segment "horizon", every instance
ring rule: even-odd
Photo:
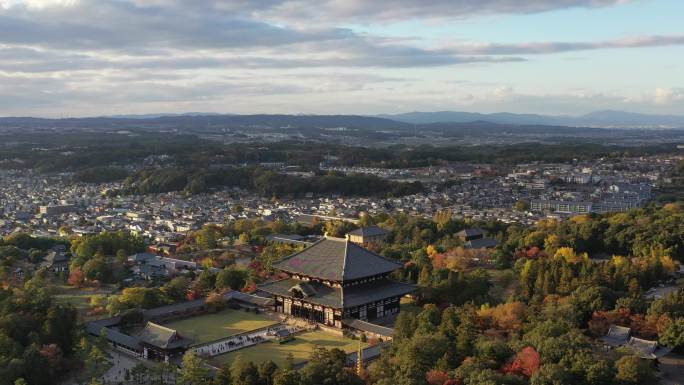
[[[633,112],[622,110],[603,109],[605,110],[596,110],[580,114],[562,114],[552,115],[521,112],[500,111],[488,113],[460,110],[411,111],[407,111],[392,113],[386,113],[364,114],[351,112],[349,113],[308,113],[304,112],[298,113],[267,112],[261,113],[241,113],[206,111],[172,112],[124,113],[108,115],[98,115],[98,114],[74,116],[50,116],[30,115],[22,116],[0,115],[0,119],[44,119],[49,120],[72,119],[151,119],[165,117],[219,116],[252,116],[256,115],[275,116],[354,116],[374,118],[392,119],[398,117],[414,114],[440,114],[444,113],[448,114],[452,113],[461,114],[477,114],[485,117],[500,114],[507,114],[515,116],[537,116],[541,118],[568,118],[572,119],[590,117],[595,114],[609,113],[635,115],[640,115],[650,117],[671,117],[684,119],[684,114],[653,114]],[[491,123],[501,124],[503,123],[492,122]]]
[[[679,19],[684,6],[676,0],[571,0],[556,2],[535,0],[459,2],[437,1],[416,5],[405,1],[390,9],[371,3],[329,0],[315,5],[308,1],[278,0],[266,3],[227,1],[208,1],[197,4],[174,0],[0,0],[0,85],[0,116],[57,118],[178,113],[182,111],[231,111],[218,114],[356,115],[367,116],[431,111],[504,112],[553,116],[579,116],[596,111],[610,110],[659,115],[684,115],[684,49],[684,32]]]

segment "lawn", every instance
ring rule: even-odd
[[[77,288],[66,285],[55,285],[55,293],[54,297],[56,302],[62,304],[71,304],[78,312],[80,319],[84,321],[87,321],[98,318],[97,316],[93,317],[87,315],[88,310],[90,310],[90,301],[92,296],[97,295],[104,295],[108,296],[115,292],[115,289],[106,285],[100,288]]]
[[[278,321],[267,316],[241,310],[227,309],[217,313],[201,315],[201,316],[172,321],[163,325],[176,330],[181,336],[191,339],[195,345],[254,330],[276,324]]]
[[[257,363],[269,360],[273,361],[280,366],[284,364],[290,352],[293,356],[295,364],[302,363],[308,360],[315,346],[324,347],[329,349],[336,348],[343,350],[348,353],[355,352],[358,348],[359,340],[354,340],[323,331],[312,331],[296,335],[295,340],[280,344],[277,342],[267,342],[226,354],[211,358],[211,364],[215,366],[220,367],[226,363],[231,363],[240,353],[246,361],[251,361]],[[361,343],[364,348],[369,345],[365,343]]]

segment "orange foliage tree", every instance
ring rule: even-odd
[[[491,328],[508,332],[520,329],[526,317],[527,311],[527,306],[521,302],[511,302],[509,303],[501,304],[495,307],[489,308],[483,308],[478,311],[478,315],[482,328],[486,329]]]

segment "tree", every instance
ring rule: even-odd
[[[190,282],[188,278],[180,276],[182,277],[176,277],[164,285],[161,289],[162,293],[170,300],[173,302],[177,302],[185,300],[190,286]]]
[[[363,385],[364,381],[360,378],[350,369],[346,367],[346,354],[343,350],[335,349],[327,350],[323,348],[315,348],[308,364],[301,372],[301,385]]]
[[[150,376],[150,370],[142,363],[137,363],[130,371],[130,376],[136,383],[141,384],[147,383]]]
[[[188,350],[183,357],[183,364],[179,374],[179,380],[182,385],[197,385],[210,384],[211,373],[203,359],[198,356],[194,350]]]
[[[258,367],[258,372],[259,376],[260,384],[265,385],[272,385],[274,375],[278,367],[273,361],[269,360],[261,363]]]
[[[46,313],[43,328],[47,340],[57,345],[65,354],[70,355],[74,349],[74,343],[76,339],[77,321],[77,314],[74,308],[58,305],[50,308]]]
[[[434,370],[434,369],[427,372],[426,376],[426,380],[429,385],[442,385],[446,383],[450,378],[447,372],[440,370]]]
[[[89,306],[93,309],[106,307],[107,303],[107,296],[103,294],[97,294],[90,297]]]
[[[242,354],[238,353],[230,368],[232,376],[233,385],[259,385],[259,375],[258,370],[256,366],[253,362],[245,360]]]
[[[530,205],[529,201],[525,200],[518,200],[515,205],[515,209],[518,211],[527,211],[530,209]]]
[[[294,370],[291,368],[279,368],[275,373],[273,377],[273,385],[300,385],[301,377],[298,371]]]
[[[440,312],[436,305],[432,304],[426,304],[421,312],[417,315],[416,320],[416,333],[432,334],[436,331],[438,326],[440,323]]]
[[[660,336],[660,343],[665,346],[675,349],[679,349],[684,347],[684,317],[680,317],[673,320]]]
[[[233,385],[232,378],[230,367],[230,364],[226,363],[221,367],[217,373],[212,385]]]
[[[137,287],[131,287],[123,290],[122,294],[119,297],[119,301],[131,307],[137,307],[145,309],[149,309],[158,306],[163,303],[159,290],[155,288]]]
[[[649,362],[635,355],[626,355],[617,360],[615,364],[617,371],[615,379],[621,384],[627,385],[638,384],[652,384],[656,382],[656,378],[652,368],[651,367]]]
[[[516,355],[514,360],[505,366],[502,370],[506,373],[518,374],[529,378],[540,369],[541,358],[540,354],[532,347],[529,346],[524,348]]]
[[[67,283],[78,288],[81,288],[85,282],[85,276],[81,269],[77,267],[72,269],[71,270]]]
[[[586,379],[588,384],[595,385],[611,385],[615,376],[615,371],[613,367],[608,363],[604,360],[601,359],[586,367]]]
[[[245,285],[246,280],[247,276],[247,271],[239,269],[234,266],[230,266],[223,269],[217,274],[216,279],[215,287],[220,290],[223,289],[238,290],[242,289]]]
[[[96,254],[94,258],[83,264],[82,270],[88,280],[95,281],[100,281],[104,282],[108,280],[111,275],[111,273],[103,255]]]

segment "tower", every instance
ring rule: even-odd
[[[361,342],[361,340],[360,339],[358,343],[357,360],[357,365],[356,370],[358,377],[362,377],[364,371],[363,360],[363,350]]]

